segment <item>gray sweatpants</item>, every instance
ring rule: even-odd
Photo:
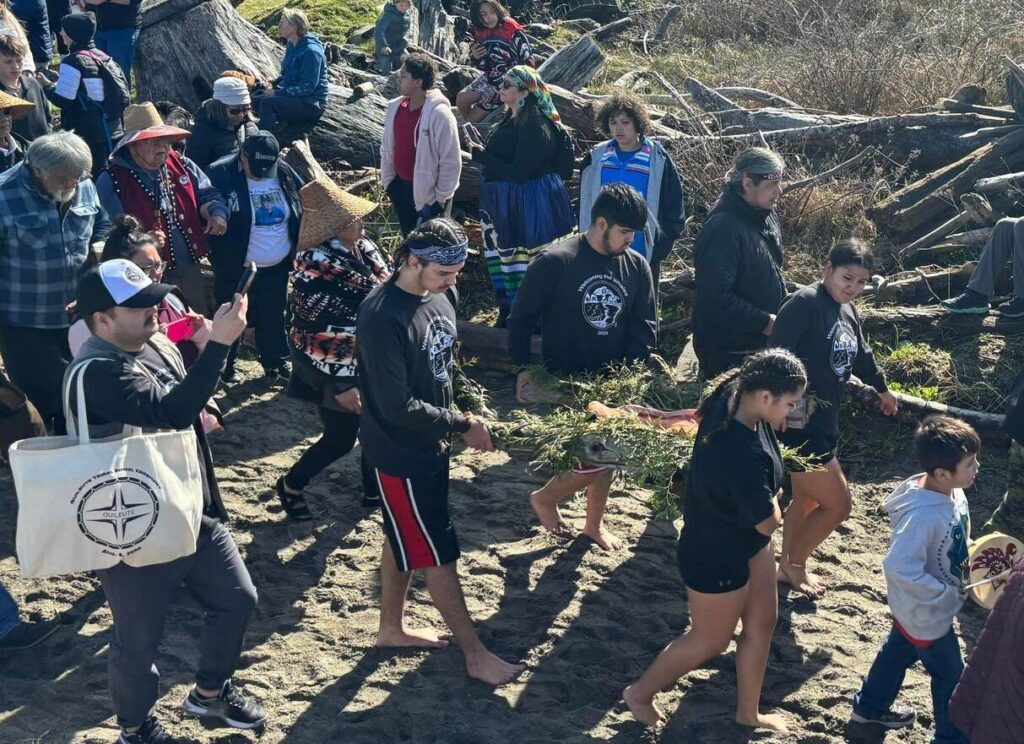
[[[113,637],[108,654],[109,682],[118,723],[123,727],[140,726],[150,714],[159,696],[159,673],[155,664],[158,648],[169,606],[182,582],[192,592],[205,612],[205,623],[199,643],[199,666],[195,680],[203,689],[217,689],[235,672],[248,619],[257,602],[257,592],[231,535],[222,523],[203,517],[195,554],[168,563],[136,568],[122,564],[97,572],[113,615]]]
[[[969,288],[978,292],[991,299],[995,293],[996,278],[1013,254],[1013,278],[1014,296],[1024,297],[1024,218],[1003,218],[998,221],[980,255],[977,266],[968,284]]]

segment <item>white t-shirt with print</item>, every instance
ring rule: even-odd
[[[252,215],[252,222],[246,262],[254,261],[258,267],[269,267],[279,263],[288,256],[290,249],[288,230],[289,206],[279,182],[276,178],[259,179],[247,179]]]

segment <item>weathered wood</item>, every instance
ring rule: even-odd
[[[723,124],[745,124],[749,116],[749,111],[707,86],[698,79],[691,77],[686,77],[683,83],[684,88],[691,96],[696,104],[706,112],[713,115]]]
[[[944,98],[939,103],[941,108],[947,111],[959,113],[973,113],[1005,119],[1008,124],[1017,117],[1012,107],[997,107],[966,103],[949,98]]]
[[[1004,415],[986,413],[925,400],[902,393],[894,393],[900,405],[900,410],[895,414],[902,422],[915,423],[931,415],[938,414],[952,416],[964,421],[986,436],[1006,439],[1006,435],[1003,431]],[[878,397],[874,389],[857,380],[852,379],[845,384],[845,392],[847,399],[870,411],[878,411]]]
[[[416,10],[413,33],[413,38],[417,39],[417,45],[434,55],[443,59],[457,59],[460,54],[455,38],[454,17],[448,14],[439,0],[415,0]]]
[[[491,327],[459,319],[457,327],[462,356],[474,358],[476,366],[485,369],[504,371],[511,371],[515,369],[508,352],[508,334],[506,329]],[[531,340],[531,353],[537,360],[540,356],[540,336],[533,336]]]
[[[1004,136],[1023,127],[1024,125],[1019,123],[1015,124],[985,127],[966,133],[960,136],[962,140],[972,140],[978,142],[986,141]]]
[[[980,179],[973,185],[973,191],[980,193],[997,193],[1007,191],[1017,186],[1020,182],[1024,181],[1024,172],[1016,172],[1008,174]]]
[[[297,140],[285,153],[285,162],[295,170],[299,177],[305,182],[316,180],[330,180],[328,175],[314,157],[307,144],[301,140]]]
[[[1019,119],[1024,120],[1024,69],[1009,57],[1004,57],[1004,61],[1009,71],[1006,78],[1005,85],[1008,100],[1016,113]]]
[[[663,42],[667,34],[669,28],[674,19],[678,16],[682,9],[680,5],[670,5],[666,10],[665,14],[660,21],[650,42],[652,46],[656,46]]]
[[[590,32],[590,36],[597,41],[605,41],[610,39],[618,34],[626,32],[633,27],[636,23],[635,19],[631,16],[627,16],[616,20]]]
[[[803,109],[800,105],[780,95],[759,89],[745,86],[728,86],[713,89],[718,93],[730,99],[741,98],[785,109]]]
[[[571,91],[575,91],[583,87],[603,69],[606,60],[605,55],[590,35],[584,35],[558,51],[537,69],[543,80],[549,85],[556,85]]]
[[[872,291],[866,290],[864,296],[880,302],[908,305],[922,303],[933,303],[940,299],[947,299],[963,292],[978,263],[967,262],[959,266],[951,267],[924,267],[892,276]]]
[[[959,227],[974,222],[981,227],[993,225],[997,218],[988,201],[982,195],[970,193],[962,195],[960,202],[964,210],[908,245],[900,249],[900,257],[909,258],[921,250],[937,242],[951,233]]]
[[[641,74],[652,79],[661,85],[667,92],[673,101],[687,116],[691,124],[699,133],[710,135],[711,133],[699,116],[685,100],[680,92],[660,73],[654,70],[646,69]]]
[[[1024,334],[1024,319],[1010,319],[995,315],[952,314],[937,304],[917,306],[889,305],[878,306],[858,301],[858,312],[864,332],[873,339],[881,339],[891,344],[910,338],[918,340],[931,339],[939,346],[957,339],[975,337],[981,333],[1011,337],[1016,337]]]
[[[831,178],[840,173],[848,170],[859,163],[872,157],[877,154],[877,149],[869,146],[853,157],[823,172],[807,178],[797,181],[788,183],[784,189],[784,193],[790,193],[822,182]]]

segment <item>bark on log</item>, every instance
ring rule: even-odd
[[[316,180],[330,180],[328,175],[316,160],[306,143],[299,139],[285,152],[285,162],[292,167],[300,178],[306,183]]]
[[[938,220],[951,218],[955,212],[954,206],[962,195],[970,191],[979,179],[1024,169],[1024,131],[1017,131],[992,143],[988,143],[962,159],[932,173],[898,191],[882,202],[867,210],[867,214],[879,228],[903,237],[916,237]]]
[[[454,24],[454,17],[445,12],[440,0],[414,0],[417,11],[414,22],[416,26],[412,37],[418,40],[416,45],[443,59],[457,59],[460,53],[455,37]]]
[[[604,41],[626,31],[635,25],[636,21],[632,16],[626,16],[603,26],[590,32],[590,36],[597,41]]]
[[[137,79],[139,100],[169,100],[194,111],[201,102],[196,94],[194,80],[210,86],[223,70],[236,69],[263,80],[274,79],[279,73],[283,48],[241,17],[227,0],[159,0],[144,7],[141,20],[142,29],[137,50]],[[379,145],[383,132],[385,100],[375,93],[351,104],[346,104],[352,89],[332,84],[325,114],[309,135],[313,152],[321,163],[343,160],[355,167],[372,166],[379,162]]]
[[[982,227],[994,225],[998,217],[994,212],[987,199],[978,194],[969,193],[963,195],[960,200],[963,211],[932,230],[912,243],[900,249],[898,254],[905,259],[910,259],[919,252],[944,238],[958,228],[973,222]]]
[[[922,268],[896,275],[871,292],[864,292],[865,296],[881,302],[903,305],[935,303],[938,299],[947,299],[964,291],[977,263],[967,262],[959,266],[947,268]]]
[[[537,69],[543,80],[549,85],[556,85],[570,91],[575,91],[587,85],[603,68],[606,60],[603,52],[590,35],[584,35],[558,51]]]

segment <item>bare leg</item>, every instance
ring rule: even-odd
[[[810,587],[815,594],[824,590],[819,581],[806,570],[807,561],[812,552],[830,535],[835,528],[849,517],[852,507],[850,491],[838,460],[834,459],[826,465],[824,471],[794,474],[793,481],[794,495],[799,489],[800,494],[817,502],[818,508],[811,511],[795,533],[780,566],[792,584],[803,591],[805,586]]]
[[[750,574],[747,597],[742,613],[742,631],[737,642],[736,666],[737,678],[737,697],[736,722],[756,728],[767,728],[782,732],[787,731],[785,718],[777,714],[760,714],[759,709],[760,697],[772,638],[778,616],[778,597],[775,578],[776,573],[773,549],[771,543],[749,560]]]
[[[794,536],[799,533],[808,515],[818,508],[818,502],[807,496],[799,486],[801,473],[792,473],[791,478],[793,485],[793,498],[785,513],[782,528],[783,538],[777,573],[777,582],[790,584],[803,593],[813,597],[821,593],[822,588],[816,581],[804,574],[798,573],[802,570],[789,565],[788,557]]]
[[[456,106],[463,121],[468,122],[473,121],[472,116],[474,105],[480,98],[479,94],[472,92],[468,88],[458,92],[456,100]]]
[[[586,520],[583,532],[605,551],[618,550],[622,545],[622,541],[615,535],[604,527],[603,518],[614,474],[612,470],[606,470],[592,483],[587,488],[587,501]]]
[[[553,478],[541,488],[533,492],[530,497],[531,505],[544,527],[550,532],[559,536],[570,536],[572,532],[568,525],[562,521],[558,506],[560,502],[582,489],[586,488],[605,475],[605,471],[599,471],[592,473],[578,473],[570,471],[559,475]]]
[[[399,572],[389,540],[385,538],[382,552],[381,567],[381,614],[376,646],[381,647],[443,647],[448,645],[447,636],[431,628],[407,629],[404,623],[404,607],[412,572]]]
[[[448,625],[465,656],[468,675],[492,685],[498,686],[509,682],[526,668],[521,664],[509,664],[490,652],[480,640],[473,626],[466,606],[455,562],[441,566],[424,569],[427,586],[435,605]]]
[[[711,658],[724,652],[728,646],[746,601],[748,585],[734,591],[721,594],[707,594],[688,589],[687,593],[691,622],[690,629],[667,646],[638,680],[623,691],[623,697],[635,719],[649,726],[656,726],[665,719],[653,702],[654,695]]]

